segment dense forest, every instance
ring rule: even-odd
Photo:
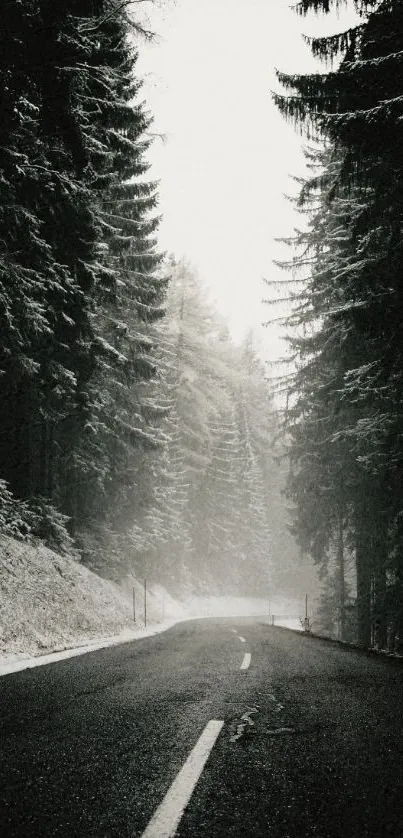
[[[403,209],[402,99],[403,9],[400,0],[345,0],[358,14],[358,24],[336,35],[305,39],[315,57],[323,60],[323,72],[295,76],[278,71],[279,91],[273,95],[280,112],[305,136],[307,171],[295,200],[302,227],[288,243],[292,249],[278,301],[291,300],[293,312],[285,318],[291,372],[280,379],[287,396],[278,399],[251,334],[238,346],[210,302],[195,269],[183,258],[162,253],[158,245],[158,188],[150,176],[147,154],[154,133],[137,68],[139,49],[150,33],[138,22],[136,4],[99,0],[7,0],[2,5],[0,33],[1,162],[0,243],[0,532],[20,538],[40,538],[57,550],[75,552],[89,568],[117,581],[132,570],[177,591],[258,595],[302,593],[306,559],[312,559],[324,581],[317,625],[361,645],[398,649],[403,637],[403,440],[403,351],[401,270]],[[329,13],[340,0],[302,0],[293,10],[303,16]]]
[[[154,435],[143,430],[153,406],[144,404],[140,385],[155,374],[148,333],[150,323],[162,316],[166,282],[154,236],[157,225],[155,186],[146,179],[149,117],[138,96],[140,85],[135,75],[136,51],[128,37],[130,22],[123,9],[118,13],[110,2],[24,2],[4,3],[0,37],[2,192],[0,215],[2,252],[0,306],[2,375],[0,381],[1,474],[5,505],[13,505],[10,490],[27,514],[26,526],[38,529],[50,527],[56,540],[68,518],[71,536],[92,517],[103,517],[109,506],[124,502],[122,486],[130,484],[134,449],[154,446]]]
[[[135,4],[117,4],[107,0],[19,0],[3,3],[0,33],[1,156],[2,160],[0,218],[1,242],[0,317],[1,329],[0,426],[0,531],[20,537],[38,537],[57,550],[77,550],[83,563],[105,576],[118,580],[131,570],[178,590],[270,595],[275,584],[292,591],[302,584],[292,565],[297,548],[287,530],[281,490],[284,484],[277,420],[265,369],[254,348],[252,336],[239,347],[231,341],[225,324],[210,306],[195,271],[185,261],[166,256],[158,250],[158,193],[148,174],[147,152],[152,136],[151,117],[141,97],[141,82],[136,73],[136,61],[146,32],[135,18]]]
[[[288,379],[288,402],[285,420],[291,464],[287,492],[295,508],[294,531],[303,550],[312,556],[326,578],[326,602],[337,614],[341,637],[354,637],[355,611],[360,645],[396,649],[403,640],[403,436],[403,296],[401,278],[403,251],[403,156],[401,124],[403,111],[403,7],[400,0],[355,0],[347,5],[358,12],[358,24],[332,37],[307,38],[311,51],[324,62],[324,72],[298,76],[277,72],[282,91],[274,95],[279,109],[309,140],[307,152],[308,176],[301,181],[297,204],[301,213],[301,229],[289,243],[295,251],[286,267],[293,273],[283,281],[292,303],[292,313],[287,319],[290,349],[296,367]],[[300,15],[327,13],[340,5],[336,0],[303,0],[294,8]]]

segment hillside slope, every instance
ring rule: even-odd
[[[96,575],[71,557],[59,555],[40,544],[35,546],[0,535],[0,661],[13,656],[29,656],[85,644],[92,640],[114,636],[124,632],[136,634],[144,625],[143,592],[141,584],[136,580],[128,578],[125,586],[121,587]],[[154,590],[148,593],[147,602],[148,622],[153,623],[182,616],[180,606],[163,591]],[[133,619],[132,584],[136,588],[137,612],[135,625]]]

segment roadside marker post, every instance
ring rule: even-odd
[[[308,595],[306,592],[305,599],[305,617],[303,621],[301,620],[303,627],[304,632],[310,633],[310,622],[308,614]]]
[[[144,625],[146,628],[147,624],[147,581],[145,578],[144,583]]]
[[[135,587],[134,584],[132,589],[133,603],[133,618],[134,624],[136,621],[136,606],[135,591]]]

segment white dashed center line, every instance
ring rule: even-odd
[[[249,653],[245,653],[240,669],[243,670],[247,670],[249,667],[251,660],[251,654]]]
[[[245,637],[244,639],[242,636],[238,636],[238,638],[242,643],[246,643]]]
[[[209,721],[200,737],[174,781],[150,821],[141,838],[173,838],[176,832],[179,823],[213,747],[225,722],[218,720]]]

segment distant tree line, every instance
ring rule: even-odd
[[[403,254],[403,6],[400,0],[356,0],[350,3],[360,15],[359,24],[332,37],[306,38],[313,53],[329,65],[325,72],[308,75],[277,74],[285,92],[274,97],[281,112],[316,142],[307,152],[310,175],[300,183],[299,208],[308,222],[292,243],[297,251],[287,267],[301,275],[285,281],[291,289],[294,310],[288,322],[293,334],[290,340],[296,371],[289,383],[287,429],[291,466],[287,492],[295,505],[294,528],[303,550],[311,554],[323,571],[332,562],[330,596],[337,611],[341,637],[351,636],[351,612],[355,610],[359,644],[393,648],[403,644]],[[325,13],[337,6],[336,0],[304,0],[294,8],[303,16],[311,10]],[[353,588],[346,576],[346,565],[353,557],[355,569]]]
[[[148,398],[160,405],[161,413],[158,424],[162,445],[137,457],[137,485],[130,502],[130,522],[124,520],[124,514],[107,529],[105,518],[97,530],[87,531],[82,541],[84,559],[93,569],[118,578],[133,567],[152,580],[162,582],[175,591],[197,590],[201,593],[260,595],[268,597],[277,590],[294,595],[302,593],[305,568],[296,569],[296,545],[287,530],[287,515],[281,495],[284,484],[277,418],[265,365],[258,357],[251,334],[238,346],[230,339],[226,325],[211,305],[194,269],[185,261],[170,257],[167,267],[170,277],[166,300],[166,315],[151,328],[158,374],[151,384]]]

